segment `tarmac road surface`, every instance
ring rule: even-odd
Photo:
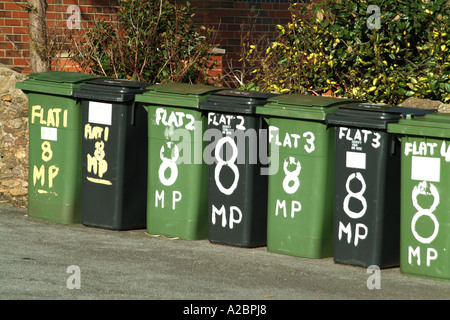
[[[213,244],[207,240],[191,241],[150,236],[145,230],[115,231],[86,227],[82,225],[63,225],[29,219],[26,215],[26,210],[0,205],[0,300],[180,300],[185,312],[195,312],[203,300],[257,301],[261,305],[273,300],[357,300],[450,299],[450,282],[406,276],[397,268],[384,269],[380,271],[335,263],[332,258],[320,259],[309,259],[271,253],[264,247],[250,249]]]

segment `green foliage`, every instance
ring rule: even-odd
[[[294,5],[290,8],[293,22],[284,26],[278,25],[279,33],[277,39],[268,46],[251,45],[245,58],[252,69],[253,76],[252,83],[261,89],[286,93],[308,93],[322,94],[328,92],[335,96],[342,96],[386,103],[397,104],[409,97],[426,98],[450,102],[450,39],[449,35],[450,11],[450,0],[401,0],[395,1],[373,0],[369,1],[361,0],[328,0],[312,5]],[[378,6],[381,14],[379,26],[375,24],[376,17],[369,5]]]
[[[167,0],[154,1],[136,0],[119,0],[119,9],[116,22],[97,21],[94,26],[90,28],[83,38],[76,44],[73,57],[82,67],[95,74],[153,82],[206,82],[206,72],[210,66],[208,57],[213,46],[209,40],[210,31],[203,27],[198,28],[193,19],[194,15],[188,1],[186,5],[173,4]]]

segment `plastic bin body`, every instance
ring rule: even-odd
[[[73,97],[73,91],[82,85],[86,80],[94,78],[94,76],[85,74],[69,72],[46,72],[42,73],[31,74],[28,79],[15,85],[27,94],[29,105],[29,173],[28,196],[28,214],[30,218],[66,224],[81,223],[81,104],[79,100]]]
[[[143,107],[134,102],[135,95],[144,92],[146,87],[151,86],[147,83],[116,79],[96,79],[88,82],[73,94],[82,99],[82,224],[86,226],[117,230],[125,230],[146,228],[146,184],[147,162],[147,115]]]
[[[450,114],[434,114],[414,119],[401,119],[398,124],[390,125],[388,131],[397,134],[401,142],[401,195],[400,254],[400,269],[402,273],[412,276],[445,280],[450,280],[450,257],[449,253],[450,243],[450,200],[448,195],[450,176]]]
[[[208,169],[203,160],[203,150],[206,144],[203,140],[203,133],[207,127],[206,118],[198,108],[199,101],[204,100],[210,93],[220,89],[211,86],[183,84],[154,85],[147,93],[137,96],[137,100],[147,108],[149,125],[148,132],[149,146],[147,216],[147,233],[154,235],[162,235],[166,237],[177,237],[187,240],[207,239],[208,230],[207,211],[208,191],[207,187],[208,179]]]
[[[329,128],[325,122],[326,115],[336,110],[339,105],[351,103],[349,100],[301,95],[282,95],[269,99],[269,103],[262,107],[257,107],[257,113],[262,114],[269,125],[269,139],[271,163],[278,161],[278,170],[268,176],[267,225],[267,250],[271,252],[296,256],[312,258],[320,258],[331,256],[333,252],[333,221],[334,171],[334,128]]]
[[[395,123],[408,113],[422,114],[424,112],[418,109],[394,108],[383,105],[362,104],[347,108],[343,108],[328,117],[328,123],[336,125],[335,170],[334,232],[334,262],[366,267],[373,265],[383,268],[398,266],[399,262],[400,236],[400,145],[395,136],[387,132],[388,123]]]
[[[225,90],[213,94],[205,101],[200,103],[200,108],[208,112],[208,128],[210,133],[211,143],[205,151],[209,166],[209,194],[208,207],[209,235],[209,242],[244,247],[254,247],[266,245],[267,211],[267,176],[261,174],[261,170],[264,166],[261,161],[259,134],[267,134],[266,125],[260,116],[256,114],[256,107],[264,105],[273,94],[234,90]],[[266,146],[261,150],[267,150]]]

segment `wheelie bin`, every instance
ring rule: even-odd
[[[52,71],[50,72],[36,73],[29,75],[28,79],[16,84],[17,89],[22,89],[28,98],[29,106],[29,172],[28,195],[28,214],[30,218],[66,224],[81,223],[81,100],[74,97],[74,90],[78,88],[88,80],[96,77],[92,75],[72,72],[62,72]]]
[[[450,199],[448,195],[450,176],[450,114],[438,113],[440,114],[428,114],[423,117],[409,117],[401,120],[395,124],[389,124],[387,131],[399,137],[401,144],[401,188],[400,253],[400,271],[406,275],[443,280],[450,280]]]
[[[207,210],[208,192],[207,184],[208,174],[208,169],[203,160],[203,150],[206,144],[203,140],[203,135],[207,125],[205,116],[199,108],[199,102],[207,98],[210,93],[222,89],[211,86],[180,83],[182,84],[161,84],[153,86],[145,93],[136,96],[136,100],[145,107],[148,113],[148,185],[147,208],[147,232],[152,235],[160,235],[166,237],[176,237],[187,240],[195,240],[207,238],[208,232]]]
[[[147,141],[147,115],[143,107],[135,103],[135,95],[142,93],[151,85],[147,83],[121,79],[103,78],[88,81],[73,93],[75,97],[82,99],[82,224],[86,226],[117,230],[143,229],[146,225],[146,207]]]
[[[259,136],[264,134],[265,124],[260,115],[256,114],[256,107],[264,105],[275,94],[241,90],[224,90],[212,94],[204,101],[200,102],[200,108],[207,112],[209,136],[211,143],[205,153],[206,159],[209,163],[209,190],[208,211],[209,231],[208,240],[213,243],[244,247],[266,246],[267,212],[267,175],[261,174],[261,170],[265,165],[261,156],[261,150],[267,150],[267,146],[261,148]]]
[[[399,265],[400,233],[400,147],[398,139],[387,131],[388,124],[395,123],[410,114],[418,116],[435,111],[388,106],[383,104],[363,103],[342,108],[327,117],[327,123],[334,125],[336,129],[335,140],[335,188],[334,211],[334,261],[339,263],[367,267],[374,265],[380,268],[394,267]]]
[[[312,258],[321,258],[331,256],[333,252],[333,210],[334,184],[334,128],[328,127],[325,121],[326,115],[336,111],[339,106],[350,104],[353,100],[295,94],[278,96],[269,99],[267,104],[256,109],[257,113],[262,115],[268,124],[269,144],[278,148],[269,147],[271,163],[278,163],[278,168],[275,173],[268,176],[267,235],[267,251],[296,256]]]

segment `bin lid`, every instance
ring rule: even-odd
[[[16,83],[16,87],[23,90],[25,92],[38,92],[51,94],[73,96],[73,89],[77,88],[84,84],[88,79],[100,78],[94,75],[74,72],[56,71],[50,71],[48,72],[34,73],[29,75],[27,79],[22,82]]]
[[[113,78],[98,78],[96,79],[87,80],[84,85],[74,90],[74,96],[80,98],[99,101],[116,102],[118,103],[123,102],[134,101],[136,94],[140,94],[146,91],[147,87],[151,86],[152,84],[146,82],[142,82],[130,80]]]
[[[223,89],[214,86],[197,84],[179,83],[172,83],[168,84],[157,84],[152,86],[145,92],[136,96],[136,101],[141,102],[147,105],[156,105],[158,106],[163,105],[179,107],[198,108],[199,101],[206,99],[211,93]]]
[[[397,123],[393,124],[389,124],[388,128],[388,132],[406,135],[410,135],[430,137],[441,138],[450,138],[450,114],[446,113],[432,113],[424,115],[423,117],[413,117],[409,116],[404,119],[400,119]]]
[[[256,113],[256,108],[266,104],[268,99],[277,96],[278,94],[244,90],[222,90],[212,94],[204,101],[200,102],[200,109],[211,111],[215,111],[229,113],[254,114]]]
[[[326,116],[326,123],[338,125],[360,127],[364,127],[383,130],[386,129],[389,123],[395,123],[409,115],[416,116],[424,116],[426,113],[435,112],[435,110],[430,110],[399,107],[397,106],[393,107],[385,104],[365,103],[357,103],[351,105],[339,107],[337,111],[332,114]]]
[[[268,99],[268,103],[263,107],[257,107],[256,112],[260,114],[282,117],[302,119],[319,120],[325,120],[326,115],[337,110],[338,106],[357,102],[357,100],[353,100],[330,97],[295,94],[288,95],[279,95]]]

